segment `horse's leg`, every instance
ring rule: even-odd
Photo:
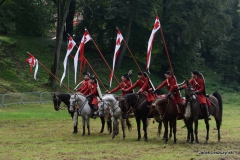
[[[171,120],[173,130],[174,138],[174,143],[175,145],[177,140],[176,137],[176,128],[177,120],[175,118]],[[171,133],[171,128],[170,131]]]
[[[164,125],[165,129],[164,134],[166,136],[165,139],[165,145],[168,141],[168,135],[167,137],[168,133],[168,120],[163,120]]]
[[[107,124],[109,132],[110,135],[112,132],[112,123],[111,116],[108,116]]]
[[[85,134],[85,119],[82,115],[82,125],[83,131],[82,136],[86,135]]]
[[[116,134],[116,128],[117,122],[117,118],[114,117],[113,120],[113,126],[112,139],[114,139]]]
[[[136,117],[135,118],[137,123],[137,127],[138,135],[137,141],[140,141],[141,137],[141,133],[140,129],[141,125],[140,118]]]
[[[199,144],[198,135],[198,120],[195,120],[195,127],[194,131],[195,135],[195,143],[198,144]]]
[[[171,139],[172,135],[173,125],[170,120],[169,123],[170,131],[169,135],[169,139]]]
[[[157,135],[160,136],[162,128],[162,121],[159,121],[161,122],[157,122],[159,123],[158,126],[158,130]]]
[[[220,142],[221,136],[220,135],[220,131],[221,121],[217,119],[216,118],[215,116],[216,125],[218,132],[218,142]]]
[[[148,142],[147,131],[147,127],[148,123],[147,125],[148,121],[147,117],[142,119],[144,133],[144,141]]]
[[[206,117],[204,120],[206,125],[207,134],[206,135],[206,139],[205,143],[208,143],[209,137],[209,121]]]
[[[87,117],[86,120],[88,132],[88,137],[90,134],[90,117]]]
[[[102,126],[101,129],[99,133],[103,133],[105,124],[105,118],[104,117],[100,117]]]
[[[74,130],[73,129],[73,134],[76,134],[78,131],[77,127],[78,123],[78,116],[77,112],[74,112],[71,114],[73,122],[73,126]]]
[[[125,133],[125,121],[122,117],[121,120],[121,122],[123,134],[123,140],[124,140],[126,136]],[[118,130],[118,126],[117,124],[117,128]]]

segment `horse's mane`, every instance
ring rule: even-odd
[[[56,95],[61,101],[65,103],[65,105],[69,105],[70,104],[70,100],[69,102],[71,95],[69,94],[62,93],[64,94],[58,94]]]
[[[164,103],[168,103],[168,99],[166,98],[159,98],[157,99],[156,99],[154,103],[157,105],[164,104]]]

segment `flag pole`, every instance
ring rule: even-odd
[[[96,77],[99,81],[104,89],[107,90],[106,88],[100,79],[97,74],[92,67],[85,57],[84,57],[88,65],[92,71],[96,76]],[[70,55],[73,60],[74,58],[74,57],[71,53]],[[76,44],[75,46],[78,48],[78,47]]]
[[[58,81],[60,82],[60,81],[52,72],[51,74],[51,70],[50,72],[38,59],[38,63],[48,72]],[[62,84],[67,90],[73,94],[74,94],[63,82]],[[28,53],[29,53],[29,52],[28,51]]]
[[[93,39],[89,33],[89,37],[90,36],[93,43],[101,56],[107,66],[110,71],[111,73],[112,71],[112,69],[111,68],[104,57],[100,50]],[[113,72],[113,77],[114,77],[118,84],[119,86],[120,84],[114,73]]]
[[[131,51],[126,42],[124,38],[123,37],[123,41],[126,46],[128,50],[131,55],[131,56],[133,59],[140,72],[142,72],[142,69],[141,71],[140,67],[137,62]],[[118,30],[119,30],[117,26],[116,28]]]
[[[87,59],[84,57],[88,65],[92,71],[96,76],[96,77],[101,84],[104,89],[107,90],[106,88],[100,79],[97,75],[97,74],[89,63]]]
[[[174,76],[174,74],[171,62],[168,51],[165,40],[162,29],[162,27],[160,27],[160,34],[162,38],[164,46],[165,51],[167,56],[168,61],[172,75]],[[160,19],[159,20],[160,22]]]

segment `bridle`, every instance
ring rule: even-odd
[[[159,109],[159,107],[157,107],[155,102],[154,101],[153,106],[155,106],[154,110],[158,110],[157,111],[159,114],[160,121],[161,119],[162,121],[165,116],[168,109],[169,103],[169,101],[171,100],[167,99],[168,101],[166,109],[162,117],[161,112]]]
[[[60,105],[62,101],[61,100],[56,94],[54,98],[53,96],[54,108],[56,109],[57,108],[58,110],[62,110],[66,107],[61,107]],[[55,106],[55,101],[57,103]],[[65,106],[66,106],[66,105],[65,104]]]
[[[139,94],[135,95],[137,96],[137,100],[133,108],[131,105],[125,100],[127,99],[124,99],[124,105],[127,111],[126,112],[127,114],[131,112],[131,111],[135,112],[140,106],[142,106],[143,103],[146,102],[146,99],[144,100],[137,106],[138,102],[139,102],[140,96]],[[131,107],[126,107],[129,106]]]
[[[79,109],[78,102],[80,100],[76,99],[76,94],[75,94],[74,98],[70,98],[73,99],[75,99],[75,100],[72,105],[70,103],[70,107],[71,106],[75,109],[78,109],[78,112],[81,116],[81,112],[86,103],[87,103],[88,99],[84,100],[80,106],[80,107]],[[73,107],[73,106],[74,106],[75,107]]]

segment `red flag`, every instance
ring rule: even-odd
[[[160,29],[160,22],[157,14],[156,18],[152,32],[148,42],[147,58],[147,60],[146,64],[147,62],[146,69],[148,72],[149,70],[151,58],[151,55],[152,47],[155,35],[156,32],[158,32],[156,31]]]
[[[90,39],[91,41],[91,38],[88,31],[87,32],[86,28],[83,36],[79,47],[74,58],[74,62],[75,76],[75,82],[76,84],[77,69],[78,63],[79,51],[80,53],[80,59],[81,63],[82,63],[84,55],[84,46]],[[80,65],[80,71],[82,66],[83,65]],[[80,74],[81,76],[81,73]]]
[[[34,77],[36,80],[36,76],[38,69],[38,61],[32,54],[28,53],[29,55],[29,56],[26,60],[26,61],[30,66],[30,72],[32,75],[32,67],[35,67]]]
[[[73,40],[71,36],[69,36],[69,39],[67,51],[63,64],[64,68],[64,71],[61,79],[60,84],[61,85],[64,78],[65,78],[66,70],[67,63],[68,57],[71,52],[76,44],[74,40]]]
[[[112,70],[110,74],[109,80],[110,84],[110,88],[112,83],[112,79],[114,72],[115,62],[118,56],[120,47],[121,45],[121,43],[123,39],[123,37],[120,31],[118,30],[117,34],[116,43],[114,55],[113,60],[113,66]]]

